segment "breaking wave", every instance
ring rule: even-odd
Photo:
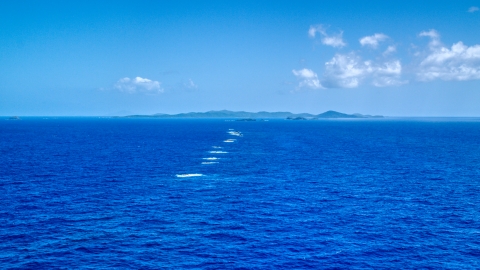
[[[177,174],[176,176],[180,178],[192,177],[196,177],[203,176],[203,174],[200,174],[196,173],[194,174]]]

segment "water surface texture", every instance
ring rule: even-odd
[[[157,269],[161,268],[214,269],[237,269],[421,268],[480,269],[480,121],[476,119],[446,119],[348,120],[241,122],[218,120],[55,118],[25,118],[21,120],[0,120],[0,264],[2,268],[61,269],[101,269],[110,268]]]

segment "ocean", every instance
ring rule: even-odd
[[[0,269],[344,269],[439,269],[480,269],[480,118],[404,118],[294,121],[278,120],[243,122],[220,119],[166,119],[25,117],[20,120],[0,120]]]

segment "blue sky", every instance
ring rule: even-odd
[[[0,115],[100,115],[173,113],[210,110],[281,111],[320,113],[330,109],[350,113],[379,114],[393,116],[480,116],[480,1],[134,1],[0,1]]]

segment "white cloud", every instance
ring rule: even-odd
[[[325,63],[325,73],[322,81],[327,87],[336,88],[334,87],[345,88],[355,88],[365,81],[369,82],[375,86],[380,87],[398,85],[405,83],[400,80],[402,69],[400,61],[396,60],[379,63],[375,63],[371,61],[362,61],[361,58],[353,53],[348,54],[337,54],[329,61]]]
[[[163,93],[164,90],[160,87],[160,82],[151,80],[146,78],[137,77],[133,79],[126,77],[119,80],[115,83],[114,88],[123,92],[130,93],[144,92],[145,93]]]
[[[428,31],[424,31],[419,34],[419,36],[425,36],[429,37],[433,39],[438,39],[439,37],[439,35],[437,31],[433,29],[432,29]]]
[[[309,30],[308,31],[309,36],[312,38],[314,38],[316,36],[316,32],[325,33],[325,31],[324,31],[322,26],[320,25],[316,25],[318,26],[310,26]]]
[[[309,69],[305,69],[297,70],[292,70],[292,73],[296,76],[298,80],[300,80],[298,87],[299,88],[306,87],[314,89],[319,89],[324,88],[321,84],[316,73]]]
[[[388,37],[387,35],[380,33],[375,33],[374,35],[370,36],[366,36],[358,40],[362,46],[370,46],[375,49],[378,47],[379,42],[386,40]]]
[[[469,8],[468,11],[468,12],[472,13],[480,10],[479,9],[479,8],[475,6],[473,6]]]
[[[432,29],[428,31],[424,31],[419,34],[419,36],[424,37],[429,37],[431,40],[429,44],[429,45],[431,49],[435,49],[436,47],[441,46],[440,37],[440,36],[436,30]]]
[[[326,62],[324,72],[320,77],[310,69],[291,70],[299,81],[298,88],[305,87],[314,89],[325,88],[355,88],[361,85],[372,85],[378,87],[392,86],[408,83],[400,60],[392,60],[390,56],[398,50],[394,44],[386,48],[383,52],[379,51],[375,60],[363,60],[360,56],[362,51],[357,51],[346,54],[336,53],[331,60]],[[455,80],[459,81],[472,80],[480,80],[480,43],[468,47],[460,40],[449,47],[442,44],[439,33],[432,29],[417,34],[421,37],[427,37],[429,41],[428,46],[422,51],[419,46],[412,45],[413,62],[409,74],[418,80],[423,81],[443,80],[448,81]],[[322,38],[322,43],[336,47],[342,47],[346,45],[341,38],[342,32],[338,35],[340,41],[336,41],[328,35],[322,25],[310,26],[308,33],[310,37],[315,38],[319,32]],[[384,34],[378,33],[371,36],[366,36],[359,39],[360,45],[377,48],[381,42],[390,38]],[[478,8],[473,11],[478,11]]]
[[[365,68],[361,65],[359,57],[358,57],[353,54],[348,55],[336,54],[330,61],[325,63],[326,70],[324,76],[330,87],[353,88],[358,86],[360,82],[363,78],[365,74]]]
[[[189,89],[196,89],[199,87],[190,79],[189,78],[188,82],[184,83],[184,86]]]
[[[379,87],[394,86],[404,84],[408,82],[400,80],[400,77],[402,73],[402,68],[401,64],[399,60],[392,61],[386,62],[374,66],[371,74],[372,76],[372,85]]]
[[[405,83],[400,78],[402,71],[402,66],[399,60],[378,62],[368,61],[364,61],[353,52],[349,54],[337,54],[329,61],[325,63],[325,71],[320,80],[312,70],[306,69],[292,71],[295,76],[300,80],[299,87],[322,88],[334,88],[338,87],[343,88],[354,88],[363,83],[368,83],[378,87],[397,85]],[[323,44],[335,47],[342,47],[347,45],[342,39],[343,31],[336,35],[328,35],[323,25],[311,25],[308,31],[308,35],[312,38],[316,37],[317,33],[321,34]],[[362,46],[369,46],[375,49],[379,46],[379,43],[388,39],[389,37],[382,33],[375,33],[374,35],[361,38],[358,40]],[[382,54],[386,56],[396,51],[396,46],[389,46]]]
[[[396,52],[396,47],[394,46],[388,46],[386,50],[383,53],[384,56],[386,56],[392,53]]]
[[[328,35],[326,32],[325,28],[321,25],[317,25],[313,26],[310,26],[308,33],[311,38],[315,37],[317,32],[321,34],[323,37],[321,40],[324,45],[326,45],[334,47],[342,47],[346,46],[346,44],[343,40],[342,38],[343,32],[341,32],[335,35]]]
[[[438,79],[443,80],[469,80],[480,79],[480,45],[468,46],[465,45],[460,41],[454,44],[449,48],[440,44],[440,37],[435,30],[435,35],[421,34],[424,33],[430,33],[428,32],[422,32],[419,36],[428,36],[433,40],[429,43],[435,42],[435,46],[430,45],[430,52],[420,63],[417,74],[418,79],[422,81],[429,81]]]

